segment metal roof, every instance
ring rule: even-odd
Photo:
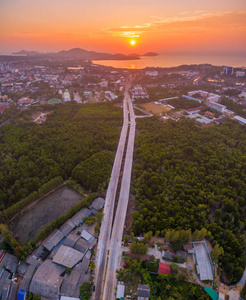
[[[4,300],[8,300],[8,297],[10,290],[12,282],[11,279],[8,279],[5,283],[3,287],[2,294],[2,295],[1,299]]]
[[[18,283],[14,281],[13,280],[11,287],[8,300],[16,300],[17,295]]]
[[[94,238],[90,233],[85,230],[83,230],[81,234],[81,237],[90,243],[94,240]]]
[[[24,275],[27,269],[28,265],[26,262],[22,261],[21,262],[19,265],[17,269],[18,273],[22,274],[23,275]]]
[[[237,115],[233,118],[243,124],[246,124],[246,119],[241,117]]]
[[[124,298],[125,286],[125,285],[118,284],[117,287],[116,299],[119,298]]]
[[[193,243],[195,254],[195,255],[198,267],[200,271],[200,279],[201,281],[206,280],[213,280],[213,273],[212,266],[210,260],[208,251],[207,251],[205,242],[195,242]]]
[[[39,263],[37,260],[38,259],[36,259],[32,256],[28,256],[26,260],[26,262],[30,265],[35,266],[33,267],[38,267]]]
[[[61,245],[61,246],[57,252],[53,259],[53,262],[66,267],[71,268],[75,265],[83,258],[84,254],[72,248],[67,246]]]
[[[73,247],[78,240],[80,239],[80,235],[79,235],[75,232],[71,232],[64,240],[63,242],[62,240],[62,245],[67,245],[65,246]]]
[[[59,229],[62,233],[63,231],[64,236],[66,236],[73,230],[76,225],[77,224],[74,224],[70,219],[64,223]]]
[[[89,208],[91,208],[89,209],[94,208],[96,210],[102,209],[103,208],[105,204],[105,200],[103,198],[99,197],[97,199],[96,197]]]
[[[76,243],[74,246],[74,250],[75,249],[83,253],[86,253],[89,248],[90,245],[91,244],[86,241],[80,238]]]
[[[150,297],[150,287],[148,285],[144,285],[140,284],[138,286],[137,292],[137,296],[140,297],[148,297],[146,298]]]
[[[56,229],[46,240],[43,244],[44,247],[50,251],[64,238],[64,234],[59,230]]]
[[[61,295],[72,297],[79,297],[79,291],[76,287],[78,283],[80,275],[80,272],[73,270],[70,275],[66,275],[62,283],[61,290]]]
[[[6,253],[6,256],[5,254],[4,258],[1,263],[1,269],[4,269],[3,268],[3,264],[4,265],[6,270],[10,271],[11,273],[15,273],[17,269],[17,264],[18,262],[17,257],[8,253]],[[3,271],[1,270],[0,271],[0,272]]]
[[[81,274],[85,274],[87,273],[90,261],[88,258],[84,257],[82,261],[83,262],[81,262],[76,266],[75,270],[81,273]]]
[[[2,275],[1,274],[0,283],[0,295],[2,291],[5,283],[8,278],[10,277],[10,273],[6,270],[5,269]]]
[[[53,300],[58,300],[59,298],[59,292],[61,284],[63,280],[63,276],[62,278],[61,275],[65,270],[66,268],[57,264],[53,263],[52,261],[48,259],[41,264],[34,275],[31,282],[29,291],[35,294],[39,294],[40,296],[49,298]]]
[[[88,217],[91,215],[91,211],[89,209],[85,208],[75,214],[70,220],[77,226],[81,223],[82,223],[83,218]]]

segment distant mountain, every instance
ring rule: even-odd
[[[157,56],[160,54],[152,52],[149,52],[143,55],[141,56]]]
[[[22,50],[20,51],[12,54],[14,54],[14,55],[29,56],[37,56],[42,54],[36,51],[30,51]]]
[[[34,57],[34,56],[38,57],[42,56],[43,57],[54,57],[68,59],[72,59],[93,60],[129,60],[140,59],[139,55],[135,54],[126,55],[118,53],[118,54],[101,53],[92,51],[88,51],[83,49],[78,48],[74,48],[67,51],[63,50],[59,52],[55,53],[41,53],[34,51],[29,51],[23,50],[12,54],[17,55],[24,55],[30,57],[30,56]]]

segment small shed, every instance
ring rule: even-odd
[[[171,268],[169,264],[161,263],[160,261],[159,265],[158,274],[171,274]]]
[[[27,291],[23,290],[20,289],[17,294],[17,300],[25,300],[26,299]]]
[[[96,197],[89,208],[93,214],[96,214],[98,211],[99,210],[103,208],[105,203],[105,200],[103,198],[99,197],[97,199]]]
[[[187,252],[183,251],[176,251],[176,254],[179,259],[187,259]]]
[[[173,260],[176,255],[174,252],[166,251],[163,250],[162,253],[162,257],[165,259]]]
[[[137,294],[138,300],[148,300],[150,296],[150,287],[147,285],[140,284],[138,285]]]
[[[117,286],[116,300],[117,299],[124,299],[125,287],[124,282],[119,282]]]
[[[194,249],[193,246],[191,242],[190,242],[183,244],[183,247],[184,251],[188,252],[190,254],[194,253]]]
[[[218,300],[219,296],[214,290],[206,286],[204,289],[206,293],[207,292],[212,300]]]
[[[94,240],[94,238],[90,233],[85,230],[83,230],[81,234],[81,237],[90,243]]]

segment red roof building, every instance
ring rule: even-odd
[[[158,274],[171,274],[171,269],[169,264],[161,263],[160,261],[159,265]]]
[[[0,106],[0,113],[3,113],[5,109],[6,109],[10,106],[6,105],[2,105],[4,106]]]

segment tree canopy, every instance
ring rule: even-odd
[[[245,264],[245,250],[244,239],[246,208],[246,129],[233,121],[229,121],[223,124],[205,128],[196,126],[193,120],[184,119],[178,122],[170,121],[162,123],[155,117],[138,121],[139,134],[136,140],[136,146],[134,154],[133,182],[133,189],[136,199],[137,211],[133,213],[133,230],[135,235],[149,231],[160,232],[163,237],[172,229],[189,230],[194,233],[193,238],[198,239],[206,233],[214,246],[217,242],[221,248],[219,257],[228,280],[235,283],[242,277]],[[173,232],[172,241],[180,241]],[[207,229],[207,233],[199,231],[203,228]],[[219,254],[215,252],[215,260]]]
[[[25,198],[55,177],[61,176],[65,180],[72,176],[72,172],[76,173],[76,166],[78,165],[84,169],[78,173],[83,179],[79,181],[87,188],[92,190],[96,190],[99,184],[103,184],[108,178],[113,157],[117,147],[120,132],[119,129],[122,123],[122,114],[121,109],[116,107],[109,103],[105,103],[85,104],[81,105],[68,103],[69,104],[60,104],[49,109],[52,111],[48,116],[47,121],[42,124],[31,123],[30,110],[20,112],[13,122],[3,125],[0,129],[0,179],[1,183],[0,198],[0,209],[5,209],[17,202]]]

